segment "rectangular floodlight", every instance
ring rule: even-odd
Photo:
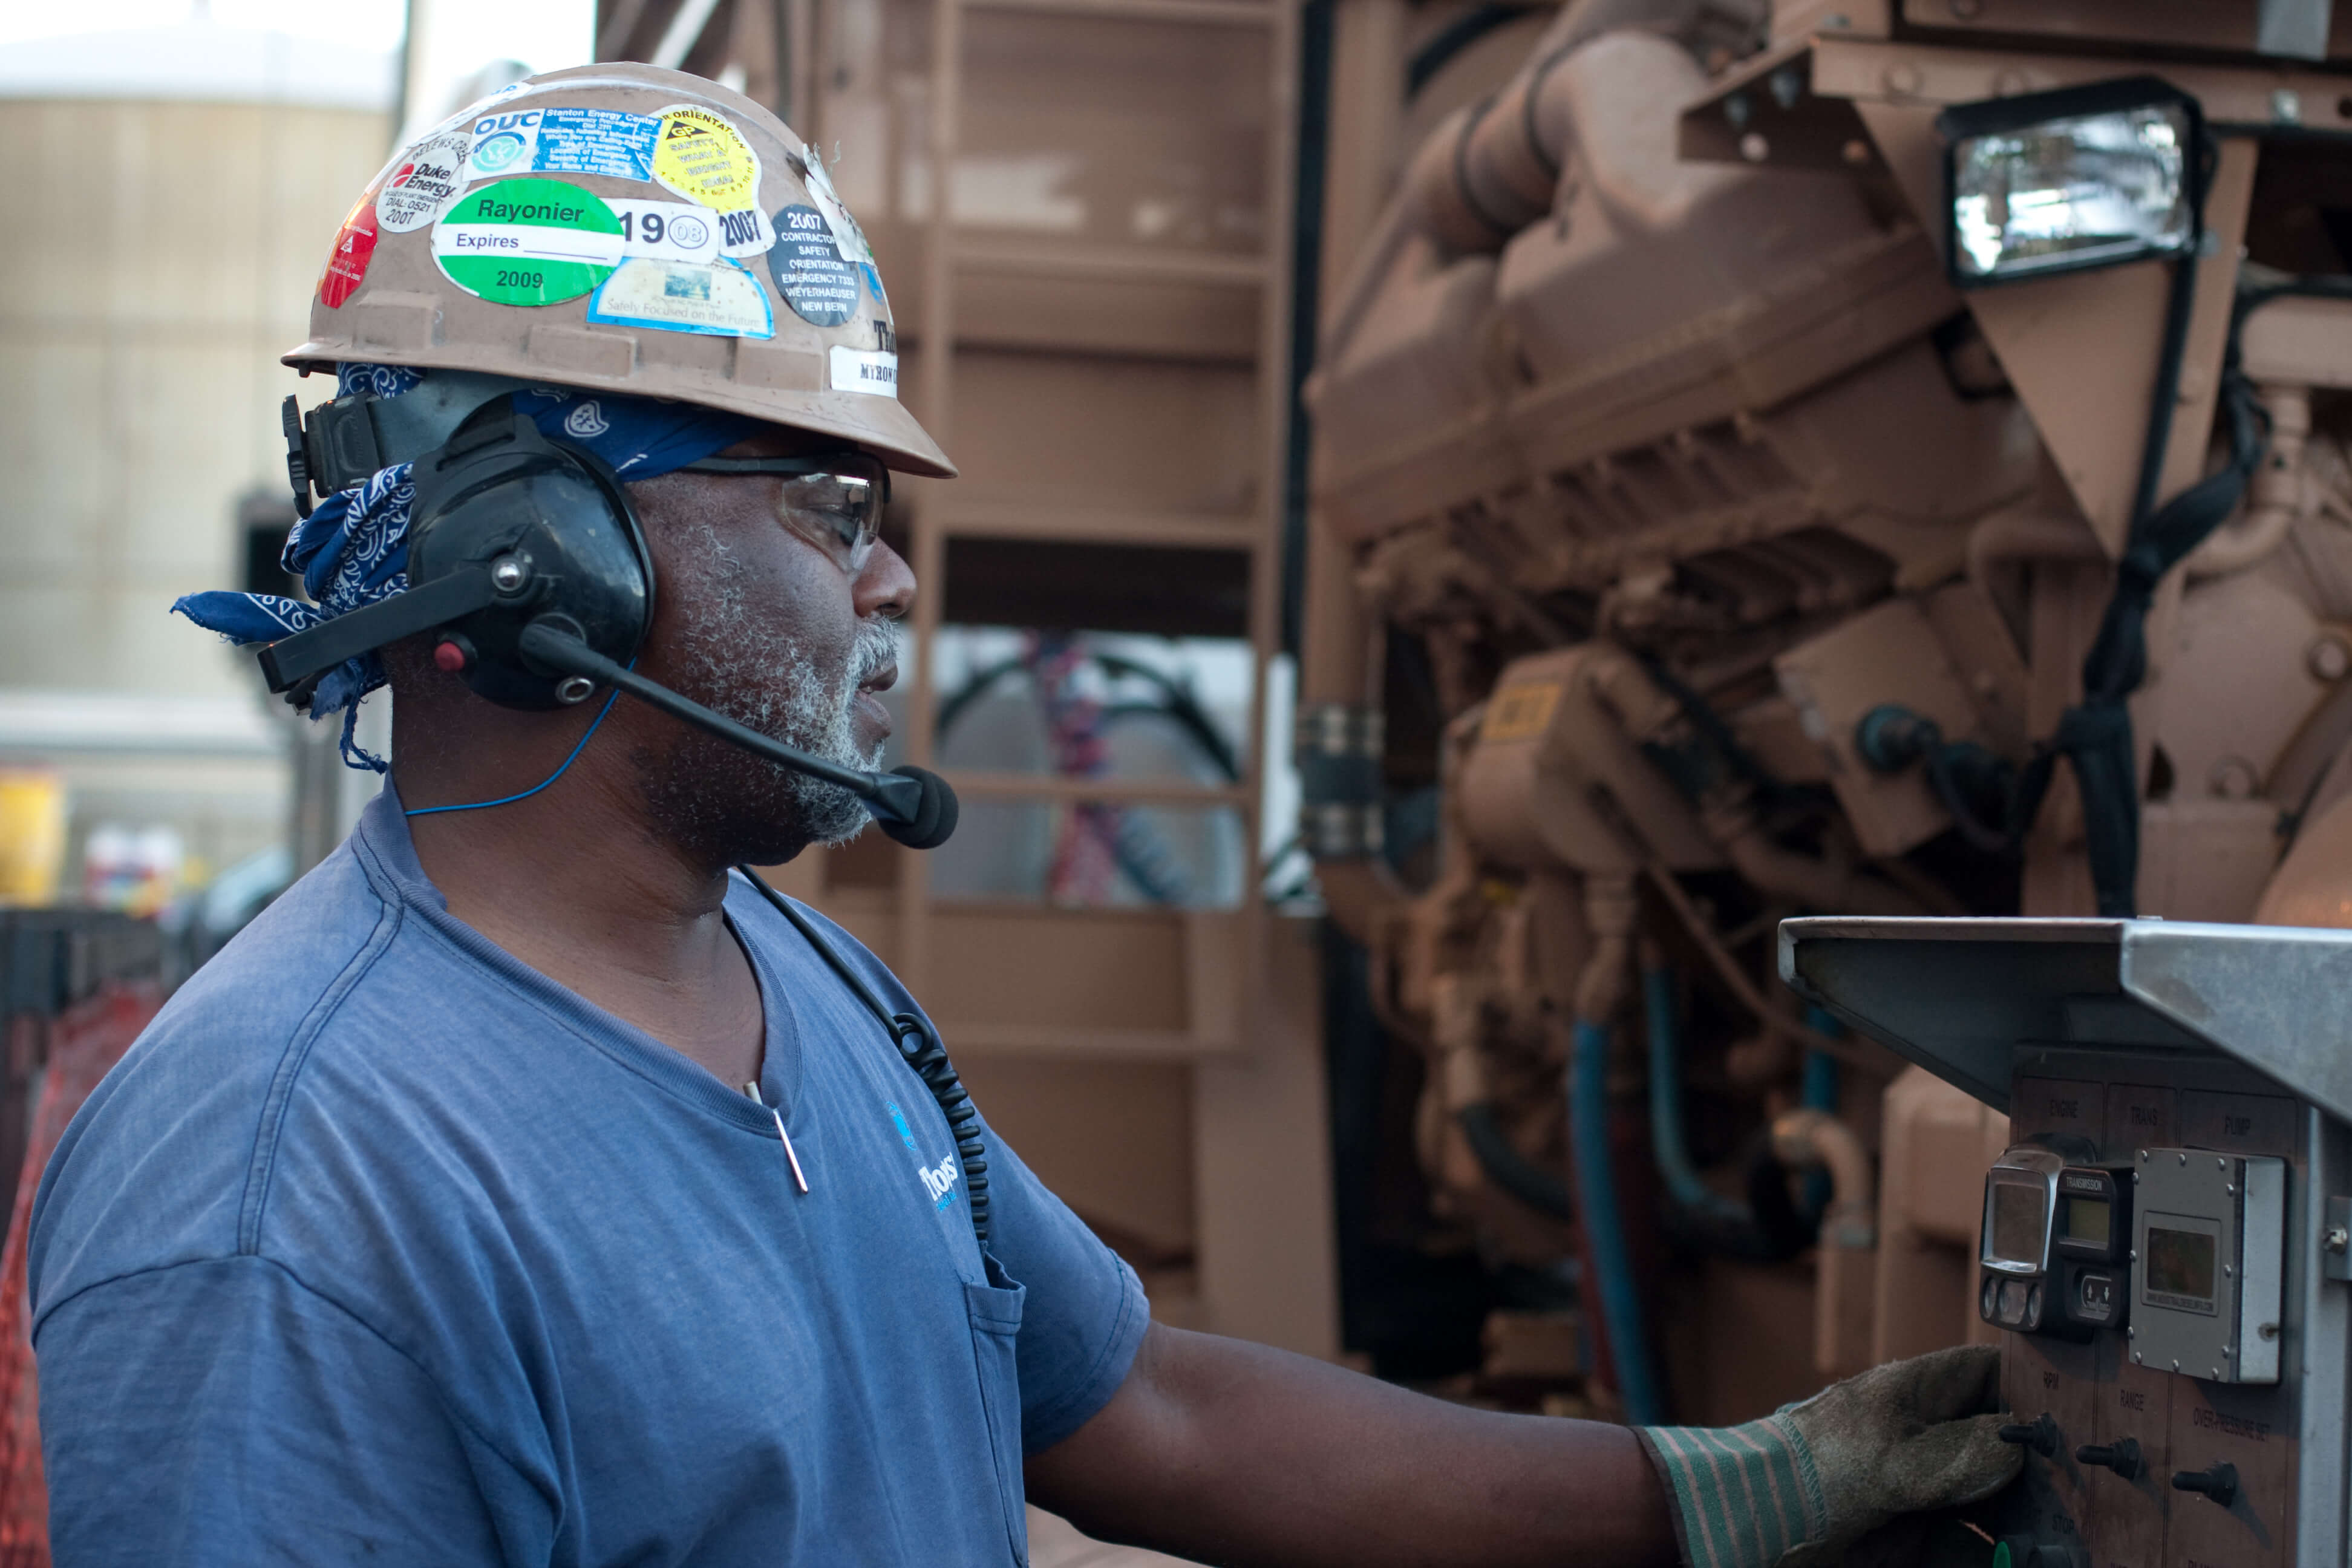
[[[2202,237],[2202,113],[2196,100],[2157,77],[2140,76],[2086,86],[1953,106],[1938,115],[1937,127],[1945,141],[1948,268],[1954,285],[1964,288],[2194,253]]]

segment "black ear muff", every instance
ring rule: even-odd
[[[411,584],[487,574],[492,600],[436,629],[436,658],[488,700],[516,709],[549,710],[585,699],[593,683],[528,658],[518,645],[524,627],[543,619],[620,665],[634,659],[648,630],[653,608],[653,572],[641,526],[621,482],[606,464],[584,449],[551,442],[504,396],[475,411],[443,447],[415,462],[408,569]]]

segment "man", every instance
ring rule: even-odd
[[[184,987],[72,1125],[37,1202],[31,1264],[52,1534],[60,1568],[154,1563],[983,1564],[1022,1561],[1024,1495],[1087,1529],[1221,1563],[1673,1563],[1710,1568],[1825,1560],[1895,1513],[1987,1495],[2013,1474],[1981,1354],[1953,1353],[1881,1370],[1772,1419],[1721,1433],[1622,1427],[1474,1412],[1423,1398],[1305,1359],[1153,1324],[1134,1277],[986,1131],[960,1149],[941,1105],[857,994],[918,1013],[888,973],[836,927],[772,903],[740,875],[858,829],[856,797],[446,627],[362,652],[296,688],[319,717],[387,680],[397,696],[391,777],[352,837]],[[607,473],[642,531],[651,616],[627,649],[635,674],[821,759],[875,765],[888,721],[876,697],[895,677],[894,637],[917,584],[875,531],[881,465],[951,471],[898,403],[887,309],[854,226],[789,132],[747,100],[693,78],[616,65],[541,78],[438,129],[394,162],[347,221],[313,312],[313,338],[289,359],[339,367],[350,416],[383,467],[352,477],[296,531],[290,559],[317,605],[198,595],[184,608],[250,643],[416,602],[407,580],[446,520],[481,499],[443,469],[504,420],[518,450],[557,442],[583,473]],[[307,457],[332,470],[353,422]],[[984,1249],[972,1222],[980,1178],[990,1184]]]

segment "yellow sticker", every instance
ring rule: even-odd
[[[1481,740],[1491,742],[1523,740],[1541,733],[1549,723],[1562,689],[1557,681],[1510,686],[1496,691],[1490,700],[1481,730]]]
[[[654,178],[664,187],[715,211],[729,213],[753,207],[760,173],[757,158],[736,126],[720,115],[701,108],[681,105],[666,110],[661,114],[653,161]]]

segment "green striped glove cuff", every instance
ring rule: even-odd
[[[1827,1534],[1827,1509],[1811,1447],[1790,1421],[1779,1415],[1729,1428],[1641,1427],[1636,1434],[1672,1495],[1681,1560],[1686,1568],[1771,1568],[1788,1552]]]

